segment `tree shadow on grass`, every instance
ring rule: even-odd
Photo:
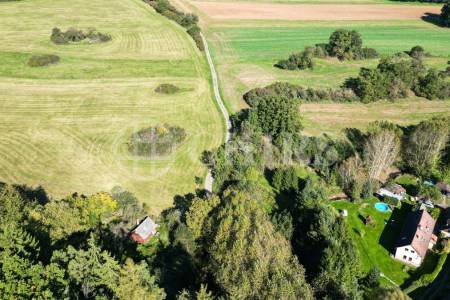
[[[445,26],[442,21],[439,14],[430,13],[426,13],[420,18],[424,21],[435,25],[441,27],[445,27]]]
[[[407,203],[402,203],[401,208],[395,208],[385,227],[384,228],[379,240],[379,243],[387,250],[391,253],[393,253],[397,239],[399,238],[404,222],[407,216],[412,210],[413,206]]]

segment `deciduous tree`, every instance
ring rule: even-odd
[[[442,151],[446,145],[448,139],[450,127],[448,118],[432,118],[434,119],[424,121],[417,125],[409,136],[407,140],[404,153],[403,158],[407,166],[417,174],[420,175],[425,175],[436,167],[440,159]]]
[[[210,236],[206,248],[210,258],[211,271],[218,285],[232,298],[245,299],[312,299],[310,288],[305,279],[303,268],[292,254],[289,243],[278,233],[274,232],[272,225],[255,200],[249,195],[236,191],[230,191],[224,195],[223,203],[210,220],[209,227]]]
[[[364,146],[363,157],[369,180],[380,180],[382,172],[387,170],[396,160],[399,152],[401,131],[393,124],[385,122],[375,122],[370,126]]]

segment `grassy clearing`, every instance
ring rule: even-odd
[[[202,176],[206,172],[199,159],[201,151],[217,146],[221,141],[222,123],[211,97],[207,65],[191,40],[180,27],[153,12],[150,7],[138,0],[83,0],[72,2],[65,0],[35,0],[35,1],[0,2],[0,181],[37,185],[41,184],[54,197],[64,196],[73,192],[90,193],[102,190],[109,191],[114,185],[120,185],[134,193],[156,213],[170,205],[174,196],[192,191],[195,187],[194,176]],[[131,134],[143,128],[165,123],[186,129],[187,138],[175,153],[160,159],[151,160],[130,156],[125,143]],[[65,29],[72,26],[83,29],[93,27],[112,36],[112,41],[100,44],[55,45],[50,42],[51,29],[56,26]],[[29,68],[26,64],[32,54],[55,54],[61,57],[60,64],[39,68]],[[181,92],[173,95],[160,95],[153,90],[161,83],[172,83],[181,88]]]

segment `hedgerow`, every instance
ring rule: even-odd
[[[143,0],[147,3],[153,7],[155,11],[164,16],[174,21],[186,29],[187,33],[192,37],[198,48],[202,51],[204,50],[204,46],[200,35],[201,31],[197,24],[198,22],[198,18],[195,14],[187,13],[180,11],[176,8],[167,0]]]
[[[256,88],[245,93],[243,97],[247,104],[253,107],[258,104],[259,98],[265,95],[277,95],[295,99],[306,102],[314,102],[328,100],[339,102],[349,102],[358,101],[358,98],[351,89],[342,88],[338,89],[330,89],[332,88],[321,89],[305,88],[301,86],[292,84],[290,83],[276,82],[264,88]]]

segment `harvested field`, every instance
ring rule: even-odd
[[[300,109],[301,113],[304,118],[303,122],[305,126],[304,132],[311,135],[318,135],[322,133],[326,133],[335,136],[343,136],[345,128],[356,128],[364,130],[367,129],[368,124],[375,121],[384,120],[402,125],[415,124],[425,119],[431,118],[434,116],[450,116],[450,101],[432,101],[415,98],[417,99],[403,99],[392,102],[388,101],[382,101],[368,104],[356,103],[310,103],[301,105]]]
[[[368,21],[373,20],[402,20],[419,19],[426,14],[440,14],[440,6],[416,6],[394,5],[350,4],[351,5],[328,4],[265,4],[226,2],[208,2],[192,1],[191,3],[208,16],[213,19],[222,20],[230,20],[234,19],[247,20],[355,20],[364,20]]]
[[[207,171],[199,159],[203,150],[214,148],[220,143],[223,123],[211,97],[207,66],[189,36],[178,26],[157,14],[141,0],[79,0],[73,3],[67,0],[3,1],[0,11],[0,182],[23,184],[30,186],[42,185],[53,198],[63,197],[76,192],[86,194],[109,190],[117,185],[135,194],[155,214],[172,204],[174,196],[187,193],[196,188],[194,176],[203,177]],[[176,151],[166,156],[150,159],[130,155],[126,144],[131,134],[143,128],[165,123],[186,129],[187,137]],[[84,44],[56,45],[50,42],[50,32],[55,25],[65,30],[71,26],[82,28],[94,27],[101,31],[112,35],[112,41],[102,44]],[[60,64],[33,69],[26,64],[33,54],[48,54],[61,56]],[[154,89],[161,83],[173,83],[182,90],[172,95],[160,95]]]

